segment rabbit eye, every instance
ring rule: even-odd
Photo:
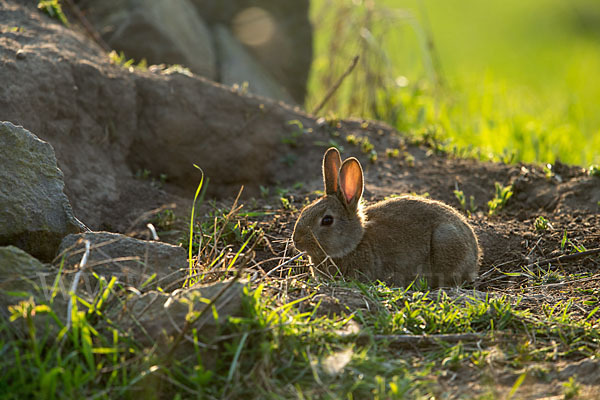
[[[321,221],[321,225],[326,226],[328,226],[332,224],[334,219],[333,217],[329,215],[325,215],[322,219]]]

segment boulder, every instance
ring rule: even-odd
[[[225,84],[249,82],[250,92],[294,104],[303,104],[309,72],[312,61],[312,28],[309,18],[309,0],[301,0],[284,2],[275,0],[177,0],[167,2],[163,0],[80,0],[78,4],[85,10],[88,17],[111,47],[124,52],[127,57],[137,60],[145,58],[152,64],[182,64],[195,73]],[[231,46],[235,46],[235,55],[243,51],[243,55],[233,59],[239,62],[232,71],[231,65],[220,68],[230,61]],[[223,48],[223,29],[236,41],[232,44],[228,38],[225,52]],[[276,90],[265,91],[265,80],[276,82]],[[214,40],[218,48],[211,48]]]
[[[206,285],[199,285],[189,289],[167,294],[160,292],[149,292],[139,296],[133,295],[128,297],[127,304],[131,314],[126,316],[122,312],[120,318],[115,321],[123,330],[128,331],[144,345],[151,346],[158,342],[165,353],[184,327],[188,318],[193,318],[193,322],[188,329],[179,346],[178,358],[185,356],[194,356],[193,351],[192,329],[196,329],[201,341],[201,347],[212,342],[216,337],[219,323],[225,322],[229,316],[239,317],[243,315],[243,293],[245,283],[224,281]],[[203,312],[208,302],[215,298],[218,294],[218,298],[214,303],[215,310],[209,309]],[[202,360],[205,367],[207,360]],[[214,319],[215,311],[218,318]]]
[[[241,43],[258,64],[262,66],[268,74],[286,90],[297,104],[303,104],[306,94],[306,87],[313,57],[312,28],[309,16],[310,0],[283,1],[279,0],[189,0],[195,5],[206,22],[213,29],[218,25],[226,26],[234,37]],[[255,83],[250,81],[251,88]]]
[[[71,30],[38,11],[34,4],[10,0],[0,0],[0,66],[0,119],[26,126],[54,147],[66,184],[65,192],[71,201],[77,216],[94,230],[127,231],[132,221],[145,212],[173,202],[180,204],[191,201],[200,177],[193,164],[199,165],[210,179],[209,195],[235,195],[243,184],[247,194],[259,194],[259,187],[296,179],[302,175],[283,164],[289,148],[282,139],[296,129],[288,121],[300,119],[308,130],[315,122],[299,111],[267,99],[244,94],[197,76],[125,68],[111,63],[106,53],[78,31]],[[166,176],[166,186],[154,184],[160,175]],[[135,178],[145,171],[151,171],[148,179]]]
[[[79,264],[84,253],[86,240],[90,242],[90,251],[86,267],[109,280],[112,276],[116,276],[120,282],[136,287],[141,287],[153,274],[157,275],[150,283],[148,287],[154,287],[159,286],[166,291],[170,291],[182,287],[187,273],[187,256],[184,248],[155,241],[149,241],[136,239],[120,234],[104,232],[92,232],[80,234],[68,235],[62,242],[59,249],[60,263],[64,259],[65,265],[71,269],[74,264]]]
[[[167,63],[184,65],[195,73],[213,80],[217,79],[216,56],[212,44],[211,33],[193,5],[187,0],[113,0],[104,0],[100,1],[84,1],[82,5],[88,8],[87,16],[100,28],[102,36],[109,45],[118,51],[123,51],[127,58],[132,58],[137,61],[145,59],[151,64]]]
[[[0,122],[0,245],[12,244],[47,262],[53,258],[63,237],[70,233],[82,232],[86,228],[74,216],[69,201],[64,192],[63,174],[57,166],[56,158],[52,146],[20,126],[16,126],[9,122]]]
[[[247,83],[249,92],[266,97],[282,100],[290,104],[294,103],[293,98],[287,93],[286,89],[273,78],[269,74],[252,56],[246,49],[224,25],[217,25],[214,29],[216,47],[220,62],[220,75],[222,83],[232,86],[237,84],[242,87]]]
[[[122,334],[129,334],[139,345],[151,347],[160,344],[159,350],[166,355],[175,345],[174,355],[179,359],[186,357],[196,357],[191,331],[196,330],[201,342],[203,365],[209,368],[214,366],[215,358],[207,348],[217,337],[219,326],[230,316],[243,316],[244,283],[239,282],[223,281],[170,292],[150,290],[140,285],[129,286],[129,290],[112,290],[102,303],[102,314],[106,317],[95,325],[98,330],[104,329],[106,321],[112,327],[117,326]],[[52,303],[52,310],[61,323],[66,324],[72,279],[75,275],[75,269],[63,268],[63,279],[59,280],[54,293],[52,289],[57,270],[50,265],[42,263],[16,246],[0,247],[0,318],[7,321],[10,317],[10,307],[22,302],[32,306]],[[96,279],[90,274],[97,268],[92,268],[83,272],[76,294],[93,305],[101,292],[98,284],[88,284]],[[32,315],[37,330],[53,337],[61,328],[49,313],[41,312]],[[0,333],[0,337],[11,335],[26,338],[30,328],[25,318],[18,318]],[[89,265],[100,260],[94,253],[99,253],[101,248],[97,248],[90,254]],[[191,317],[193,322],[181,339],[177,339]],[[209,301],[213,301],[214,308],[204,309]],[[102,247],[110,251],[112,243]],[[85,306],[80,304],[78,309],[85,310]]]
[[[52,270],[49,265],[44,264],[19,248],[12,246],[2,246],[0,249],[0,296],[2,296],[2,303],[0,306],[0,311],[6,311],[6,303],[13,304],[8,300],[11,292],[14,298],[21,298],[28,297],[37,290],[34,288],[39,288],[44,289],[44,283],[50,275]]]
[[[50,302],[52,296],[50,290],[55,276],[51,266],[43,263],[22,250],[14,246],[2,246],[0,250],[0,318],[7,322],[11,315],[10,307],[17,305],[22,302],[26,302],[37,305]],[[8,331],[3,329],[0,336],[4,335],[9,331],[18,336],[24,337],[29,334],[27,323],[21,318],[7,326]],[[42,330],[50,325],[54,326],[51,317],[46,313],[35,316],[35,325],[38,330]],[[55,299],[56,309],[66,314],[66,303],[61,295]],[[58,331],[52,328],[53,333]]]

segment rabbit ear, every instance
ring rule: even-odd
[[[358,160],[354,157],[345,160],[341,167],[339,175],[339,185],[341,189],[341,195],[347,208],[353,211],[355,211],[362,196],[364,183],[363,180],[363,173],[362,168]]]
[[[324,181],[325,193],[329,195],[335,194],[338,190],[338,176],[340,168],[341,163],[341,159],[339,151],[335,148],[331,146],[324,155],[322,169],[323,177]]]

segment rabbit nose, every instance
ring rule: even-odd
[[[296,249],[301,250],[305,250],[305,247],[306,243],[299,238],[295,234],[293,238],[292,238],[294,246]]]

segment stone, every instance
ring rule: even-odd
[[[214,28],[216,47],[220,62],[220,71],[221,83],[232,86],[237,84],[240,87],[247,83],[249,92],[258,95],[283,101],[289,104],[294,104],[294,100],[287,92],[285,88],[269,75],[265,68],[258,64],[245,48],[231,33],[224,25],[219,25]]]
[[[54,277],[54,273],[50,265],[44,264],[37,259],[15,246],[2,246],[0,250],[0,317],[7,322],[11,314],[9,307],[16,305],[21,302],[28,302],[32,300],[37,305],[48,303],[51,299],[51,287]],[[55,327],[48,314],[40,314],[35,316],[35,326],[39,331],[47,326]],[[11,324],[11,329],[21,335],[28,335],[28,329],[26,321],[21,318]],[[56,309],[66,312],[66,303],[60,295],[55,299]]]
[[[49,266],[44,264],[16,246],[2,246],[0,249],[0,292],[5,297],[7,292],[18,293],[33,293],[36,287],[43,289],[43,284],[50,275],[52,270]],[[1,311],[6,311],[5,300],[0,307]],[[27,295],[15,297],[29,297]]]
[[[74,217],[69,201],[63,191],[64,187],[63,174],[57,165],[57,161],[52,146],[20,126],[16,126],[9,122],[0,122],[0,245],[14,245],[45,261],[50,261],[54,256],[62,238],[68,234],[85,230],[83,224]]]
[[[85,240],[90,241],[90,251],[86,267],[109,280],[113,276],[117,277],[119,281],[138,288],[154,274],[157,276],[146,287],[151,288],[159,286],[166,291],[171,291],[182,287],[187,273],[187,257],[186,250],[181,247],[155,241],[149,241],[132,238],[121,234],[102,232],[85,233],[66,236],[60,245],[58,262],[62,262],[63,257],[66,266],[72,269],[73,264],[79,264],[85,250]]]
[[[191,329],[196,328],[203,344],[208,344],[215,339],[219,322],[224,322],[230,316],[241,317],[243,312],[243,293],[244,283],[224,281],[205,285],[199,285],[169,294],[158,292],[149,292],[139,296],[130,296],[126,303],[131,311],[131,315],[122,317],[118,322],[124,330],[128,330],[145,345],[152,346],[157,341],[162,344],[161,349],[166,350],[185,326],[187,316],[203,314],[194,321],[181,343],[181,348],[190,349],[193,345],[191,341]],[[208,302],[215,298],[223,290],[214,305],[219,319],[215,320],[213,310],[202,312]],[[189,351],[182,353],[190,356]]]
[[[187,0],[126,0],[101,0],[82,4],[89,6],[88,15],[101,29],[102,36],[110,46],[118,51],[123,51],[126,57],[138,61],[145,59],[151,64],[181,64],[195,73],[213,80],[217,78],[216,56],[212,44],[211,33],[193,5]]]
[[[149,70],[127,69],[111,63],[107,54],[79,31],[71,30],[37,10],[34,4],[11,0],[1,0],[0,5],[0,28],[4,33],[0,42],[0,119],[23,125],[52,145],[65,179],[65,191],[77,216],[93,230],[131,232],[131,223],[148,211],[176,202],[178,214],[186,212],[200,179],[200,173],[193,165],[198,164],[210,180],[207,196],[235,196],[244,185],[246,195],[260,195],[259,186],[292,183],[310,169],[312,163],[298,162],[292,169],[282,162],[290,151],[296,151],[303,157],[312,157],[313,152],[302,151],[300,144],[314,141],[310,135],[303,135],[297,150],[291,150],[282,140],[296,129],[289,121],[297,120],[303,123],[306,131],[314,126],[314,120],[300,111],[268,99],[243,94],[203,78],[179,74],[154,73]],[[26,59],[17,61],[15,54],[21,48],[27,53]],[[151,171],[147,179],[135,178],[143,171]],[[166,176],[166,183],[157,185],[160,175]],[[10,26],[23,27],[17,32],[8,31]]]
[[[283,1],[279,0],[190,0],[198,9],[199,13],[213,30],[218,25],[226,26],[234,37],[240,42],[259,65],[293,97],[295,104],[303,104],[306,96],[308,78],[313,58],[313,32],[309,14],[310,0]]]

